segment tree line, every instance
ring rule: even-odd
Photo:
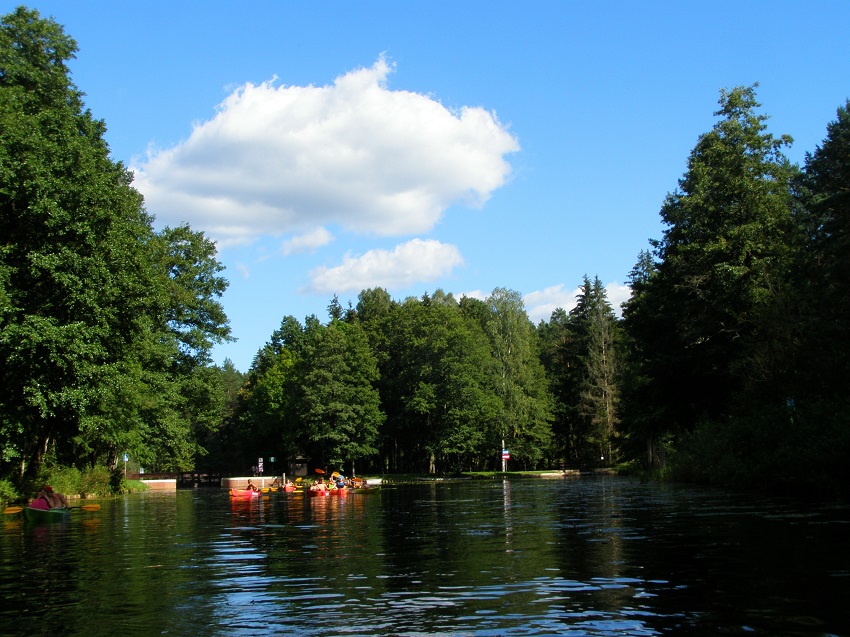
[[[684,175],[660,207],[664,233],[640,253],[628,280],[632,293],[618,318],[598,278],[584,277],[573,310],[558,309],[536,326],[528,319],[520,293],[499,287],[483,300],[434,291],[419,298],[393,299],[384,288],[366,289],[345,309],[335,296],[328,305],[328,319],[284,317],[245,372],[211,363],[211,347],[232,338],[220,298],[227,286],[213,241],[186,225],[157,231],[125,166],[109,157],[104,122],[94,118],[67,72],[77,46],[58,24],[22,7],[0,21],[0,374],[0,476],[25,482],[51,464],[114,466],[126,452],[150,472],[201,469],[243,471],[262,456],[354,471],[447,473],[500,467],[502,447],[510,448],[512,468],[631,466],[662,476],[757,488],[840,490],[847,481],[848,426],[848,201],[850,190],[850,102],[839,108],[823,142],[798,167],[783,155],[792,138],[770,135],[753,86],[721,91],[715,127],[698,138]]]
[[[361,291],[357,305],[344,310],[335,296],[328,309],[330,320],[324,325],[313,315],[303,325],[289,315],[256,356],[237,405],[231,439],[247,441],[251,450],[280,449],[287,458],[304,457],[318,467],[355,468],[393,472],[453,472],[494,467],[505,443],[520,466],[537,467],[551,460],[551,397],[534,327],[528,319],[519,293],[498,288],[485,301],[465,297],[459,300],[440,290],[424,297],[393,301],[386,290],[378,288]]]

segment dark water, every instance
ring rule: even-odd
[[[386,485],[378,492],[322,499],[275,493],[256,502],[231,503],[225,491],[203,490],[133,496],[103,503],[99,513],[75,511],[67,523],[35,526],[4,515],[0,547],[0,635],[172,635],[414,636],[423,635],[527,636],[565,635],[850,635],[850,508],[840,505],[801,508],[774,500],[751,499],[705,490],[636,482],[620,478],[529,480]]]

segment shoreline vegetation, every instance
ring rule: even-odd
[[[9,480],[0,480],[0,503],[3,507],[13,504],[24,504],[29,501],[43,484],[51,484],[55,490],[65,495],[68,500],[91,499],[103,499],[147,491],[151,488],[142,481],[110,476],[107,471],[95,471],[90,474],[80,474],[80,480],[73,480],[76,471],[65,469],[51,475],[47,475],[21,490],[16,489]],[[446,482],[466,480],[527,479],[537,478],[548,479],[575,477],[591,475],[620,475],[619,471],[613,468],[600,468],[586,471],[574,470],[500,471],[490,471],[468,472],[451,475],[408,474],[366,475],[362,477],[368,481],[379,481],[382,485],[424,482]],[[314,478],[308,478],[304,483],[308,483]]]
[[[0,503],[3,507],[13,504],[25,504],[32,500],[43,485],[51,485],[55,491],[63,494],[69,500],[78,500],[103,499],[120,496],[126,494],[146,491],[150,488],[140,480],[125,479],[122,474],[111,472],[105,467],[100,466],[82,472],[74,468],[64,467],[56,467],[50,471],[46,471],[35,480],[27,482],[19,487],[9,480],[0,478]]]
[[[365,474],[358,477],[383,486],[393,486],[409,484],[461,482],[465,481],[530,480],[565,480],[611,476],[638,479],[642,482],[665,482],[684,485],[693,483],[683,480],[674,480],[664,475],[649,473],[633,463],[614,467],[600,467],[585,469],[554,469],[503,471],[473,471],[448,474],[403,473],[391,474]],[[149,491],[150,487],[141,480],[126,479],[121,475],[110,474],[102,467],[88,474],[80,474],[80,481],[75,482],[69,481],[69,475],[73,477],[78,473],[75,469],[62,468],[20,491],[9,481],[0,479],[0,509],[13,505],[24,505],[31,500],[42,484],[50,484],[70,500],[90,500],[107,499]],[[819,500],[845,499],[829,491],[817,493],[793,491],[783,492],[772,492],[776,497],[785,497],[792,501],[809,502]],[[309,476],[302,482],[306,485],[319,477]],[[725,488],[698,482],[699,486],[709,488]],[[726,489],[732,493],[737,489]],[[207,489],[216,487],[199,487]]]

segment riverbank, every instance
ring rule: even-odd
[[[429,481],[439,482],[467,480],[529,479],[553,479],[576,478],[584,476],[612,476],[623,475],[620,470],[612,468],[599,468],[590,470],[567,469],[563,470],[551,470],[513,471],[505,472],[493,471],[465,472],[457,474],[447,475],[413,474],[390,474],[378,476],[362,476],[370,481],[380,479],[386,484],[391,482],[396,484]]]

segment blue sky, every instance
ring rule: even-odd
[[[499,2],[189,2],[35,1],[26,5],[56,19],[79,44],[72,77],[95,116],[106,121],[112,157],[132,167],[158,227],[186,222],[216,240],[230,286],[222,300],[237,341],[214,349],[217,364],[227,357],[243,372],[284,316],[327,318],[327,307],[335,293],[345,307],[366,287],[385,287],[396,300],[441,290],[483,298],[498,286],[522,293],[530,317],[537,323],[557,307],[571,308],[584,275],[600,277],[615,305],[625,298],[627,278],[639,252],[662,233],[658,212],[666,194],[675,189],[699,135],[713,127],[720,89],[759,82],[758,95],[773,135],[790,134],[796,141],[786,154],[798,164],[824,139],[827,124],[850,95],[850,2]],[[0,2],[4,15],[19,3]]]

